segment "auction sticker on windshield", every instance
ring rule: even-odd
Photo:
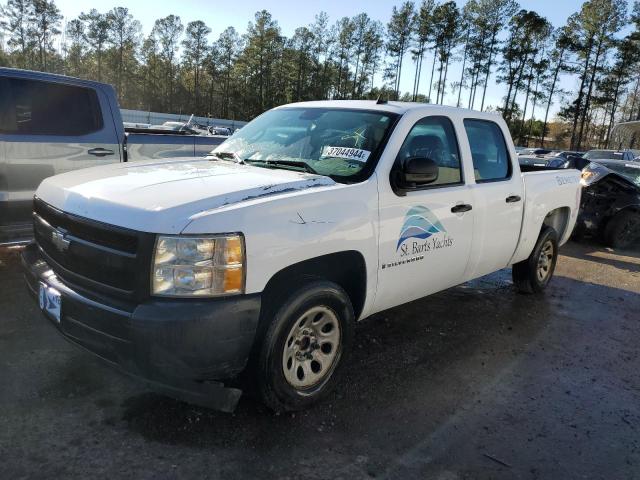
[[[369,151],[356,148],[341,147],[331,146],[324,146],[322,151],[321,158],[341,158],[358,161],[365,162],[368,158],[371,152]]]

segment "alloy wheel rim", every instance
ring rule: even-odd
[[[544,282],[548,277],[552,268],[553,264],[554,248],[553,243],[548,239],[544,244],[541,250],[538,261],[536,273],[537,273],[537,277],[540,282]]]
[[[308,310],[299,317],[291,329],[285,340],[282,358],[282,366],[285,379],[293,387],[299,390],[309,389],[317,385],[330,375],[337,361],[341,337],[340,325],[336,314],[326,306],[317,306]]]

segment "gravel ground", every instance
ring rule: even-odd
[[[276,416],[250,398],[243,398],[235,414],[213,412],[157,395],[102,365],[99,361],[64,341],[40,314],[22,284],[17,251],[0,252],[0,479],[38,478],[280,478],[284,479],[435,478],[439,479],[516,478],[640,478],[640,253],[617,253],[592,245],[572,243],[563,248],[555,277],[544,296],[523,296],[513,292],[508,269],[370,318],[358,325],[355,351],[343,382],[327,402],[307,412]]]

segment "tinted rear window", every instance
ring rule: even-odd
[[[12,78],[3,80],[3,98],[2,103],[5,110],[0,127],[2,133],[32,135],[76,136],[80,136],[101,130],[103,126],[101,110],[96,92],[92,89],[39,81]]]

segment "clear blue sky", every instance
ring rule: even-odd
[[[386,24],[391,14],[392,6],[401,4],[402,0],[391,1],[385,0],[326,0],[315,2],[306,2],[302,0],[250,0],[210,2],[201,0],[138,0],[131,2],[108,0],[88,0],[81,2],[77,0],[55,0],[66,19],[70,19],[91,8],[106,11],[115,6],[126,6],[136,19],[140,20],[145,34],[149,33],[156,19],[172,14],[179,15],[184,24],[194,20],[203,20],[212,30],[211,40],[215,40],[227,26],[233,26],[241,33],[245,32],[247,24],[258,10],[267,9],[278,22],[284,35],[290,36],[296,28],[313,22],[315,14],[326,10],[332,22],[343,16],[351,16],[365,11],[369,16]],[[557,27],[563,24],[570,15],[580,9],[582,2],[578,0],[519,0],[520,5],[524,8],[534,10],[546,17]],[[487,96],[487,105],[499,105],[504,94],[504,87],[490,81]],[[411,59],[407,56],[401,84],[402,91],[411,91],[413,86],[413,66]],[[460,65],[449,70],[449,80],[458,79],[460,75]],[[574,86],[573,79],[566,78],[562,80],[563,88],[570,89]],[[455,105],[457,97],[449,93],[444,102]],[[427,72],[423,71],[422,86],[428,86]],[[465,0],[456,0],[459,6],[465,5]],[[538,117],[542,114],[540,107],[536,112]],[[430,67],[430,60],[424,62],[426,67]]]

